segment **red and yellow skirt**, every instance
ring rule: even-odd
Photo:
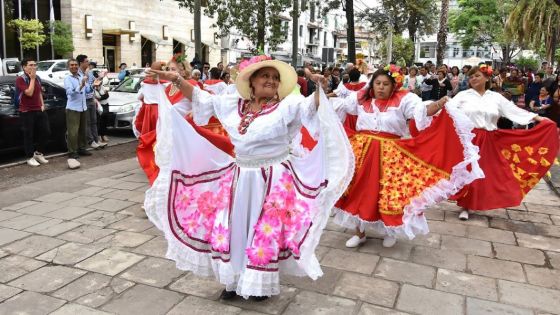
[[[455,184],[462,181],[455,172],[454,167],[465,160],[464,147],[447,112],[443,111],[438,117],[434,118],[431,125],[410,139],[400,139],[397,135],[360,131],[349,137],[355,156],[355,173],[349,188],[335,206],[335,222],[350,228],[358,227],[363,231],[368,225],[381,232],[392,234],[405,234],[410,237],[417,232],[427,234],[427,225],[423,212],[425,208],[447,198],[457,191]]]
[[[482,129],[475,129],[474,132],[476,136],[472,142],[480,148],[480,157],[479,164],[485,174],[485,178],[476,180],[466,186],[456,195],[451,198],[457,201],[458,206],[471,210],[487,210],[517,206],[521,203],[524,197],[540,180],[548,171],[555,160],[559,147],[556,126],[552,121],[545,120],[531,129],[525,130],[499,130],[489,131]]]

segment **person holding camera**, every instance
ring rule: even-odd
[[[109,123],[109,90],[102,84],[98,84],[94,89],[94,95],[97,102],[98,110],[97,124],[98,132],[98,144],[105,146],[109,140],[107,136],[107,127]],[[100,72],[94,72],[94,76],[99,80],[103,80],[106,74],[106,71],[102,71]]]

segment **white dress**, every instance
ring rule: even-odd
[[[189,105],[170,106],[163,92],[160,101],[156,153],[156,163],[160,168],[159,176],[146,194],[145,207],[150,220],[163,231],[168,243],[167,257],[175,261],[179,269],[189,270],[198,275],[213,276],[231,291],[243,296],[267,296],[279,294],[279,272],[318,279],[322,272],[314,252],[333,205],[347,187],[353,172],[354,160],[350,146],[341,124],[323,93],[318,111],[313,96],[306,98],[296,95],[289,95],[278,104],[266,110],[252,122],[245,134],[240,134],[238,128],[241,118],[240,108],[243,102],[237,95],[213,95],[195,88],[192,99],[192,111],[195,124],[206,125],[211,116],[216,116],[228,133],[235,148],[236,158],[229,156],[198,135],[182,116],[190,110]],[[302,124],[319,140],[317,146],[305,156],[295,156],[292,142],[300,132]]]

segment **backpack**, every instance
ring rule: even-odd
[[[23,92],[18,89],[17,84],[15,84],[14,94],[13,101],[13,105],[16,110],[19,110],[19,107],[21,99]],[[24,74],[21,76],[27,85],[29,85],[30,84],[29,77]],[[41,80],[39,76],[36,76],[36,78],[40,86],[42,86],[42,84]]]

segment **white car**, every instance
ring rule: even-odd
[[[64,78],[70,73],[67,65],[68,59],[58,59],[54,60],[49,60],[41,61],[37,62],[37,75],[42,79],[50,81],[55,83],[61,86],[64,86]]]
[[[120,85],[109,91],[109,96],[108,101],[110,114],[108,127],[111,127],[119,129],[132,129],[133,121],[136,109],[141,105],[140,101],[138,99],[138,92],[144,79],[144,75],[132,75],[118,84]]]
[[[16,75],[21,71],[21,67],[20,62],[17,58],[3,58],[5,59],[0,58],[0,76]]]

